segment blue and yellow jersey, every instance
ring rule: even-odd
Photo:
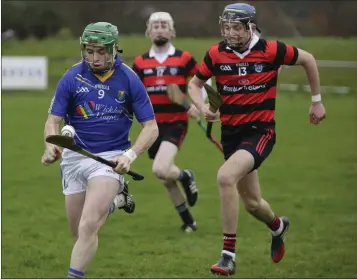
[[[130,146],[129,133],[132,123],[134,115],[140,123],[155,119],[154,115],[153,108],[144,86],[138,76],[126,65],[117,57],[112,70],[108,72],[103,76],[96,75],[91,72],[84,61],[71,67],[60,80],[53,97],[49,113],[57,116],[64,117],[65,124],[73,126],[76,132],[75,140],[78,145],[87,150],[94,153],[116,150],[124,150]]]

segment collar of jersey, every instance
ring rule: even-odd
[[[259,36],[258,36],[255,34],[253,34],[253,37],[248,48],[245,52],[241,53],[240,53],[236,51],[235,51],[228,46],[226,46],[226,49],[230,50],[240,58],[242,59],[249,54],[252,48],[256,45],[259,40]]]
[[[173,55],[175,52],[175,48],[171,43],[170,45],[167,52],[166,53],[156,53],[154,49],[154,47],[151,47],[150,51],[149,52],[149,56],[150,58],[157,57],[158,54],[161,56],[165,56],[166,54],[166,56]]]

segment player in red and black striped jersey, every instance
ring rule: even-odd
[[[146,88],[154,109],[156,119],[159,129],[159,137],[149,150],[149,156],[153,160],[153,172],[164,184],[172,201],[176,208],[184,224],[182,226],[183,231],[190,232],[197,230],[196,223],[190,213],[186,204],[186,199],[190,206],[194,206],[198,197],[198,192],[193,172],[190,170],[180,170],[174,163],[174,159],[184,139],[187,132],[189,116],[196,118],[199,116],[199,112],[193,104],[187,112],[184,107],[171,102],[167,94],[167,85],[172,83],[177,84],[185,95],[187,90],[187,78],[194,75],[198,67],[197,63],[189,52],[176,49],[170,42],[171,38],[175,36],[174,23],[170,14],[165,12],[156,12],[151,15],[148,21],[146,34],[151,40],[153,44],[150,51],[134,59],[133,70],[137,73]],[[180,181],[185,191],[186,197],[182,193],[176,182],[178,180]]]
[[[211,272],[223,275],[230,275],[235,273],[235,251],[239,195],[243,200],[246,210],[259,220],[267,224],[272,233],[271,254],[273,262],[278,262],[283,258],[285,251],[283,238],[289,226],[289,220],[285,217],[277,217],[268,204],[261,196],[257,169],[268,156],[272,150],[275,143],[275,105],[278,70],[281,65],[302,65],[305,70],[309,80],[312,93],[312,104],[310,110],[310,122],[317,125],[325,116],[325,109],[321,102],[319,76],[315,59],[312,55],[293,46],[277,41],[267,41],[258,37],[252,30],[252,22],[256,25],[255,18],[256,12],[253,6],[243,3],[237,3],[226,6],[220,19],[223,41],[212,46],[208,51],[201,66],[189,84],[189,93],[193,102],[209,122],[215,119],[220,115],[221,125],[221,140],[224,150],[225,162],[218,171],[218,179],[221,203],[221,215],[224,235],[222,255],[218,263],[211,267]],[[208,106],[204,104],[199,93],[206,80],[212,76],[216,77],[217,88],[224,101],[218,113],[212,113]]]

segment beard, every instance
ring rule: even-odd
[[[169,41],[168,38],[163,37],[159,37],[159,38],[154,39],[153,43],[157,46],[163,46],[165,44]]]

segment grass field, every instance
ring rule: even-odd
[[[270,236],[267,228],[241,210],[237,246],[238,260],[237,278],[352,278],[357,276],[357,94],[343,96],[325,95],[324,100],[327,111],[327,119],[321,125],[315,126],[308,124],[309,94],[294,94],[279,92],[277,103],[277,143],[272,154],[259,170],[264,196],[272,205],[276,213],[289,216],[292,224],[288,237],[286,258],[277,266],[270,261]],[[99,251],[87,275],[92,278],[145,278],[214,278],[207,270],[219,258],[222,242],[216,173],[223,159],[215,147],[207,141],[198,126],[193,121],[176,163],[181,167],[191,168],[195,171],[200,192],[199,203],[191,210],[198,223],[199,230],[192,234],[183,234],[179,229],[180,221],[163,188],[151,173],[151,163],[145,154],[133,164],[133,169],[144,173],[147,179],[142,182],[132,182],[131,191],[136,200],[137,210],[132,216],[119,211],[112,215],[100,233]],[[3,92],[2,97],[2,276],[16,278],[63,278],[66,274],[73,242],[67,225],[58,164],[46,168],[39,163],[43,150],[43,127],[55,83],[51,83],[49,92]],[[73,62],[60,61],[54,57],[71,57],[77,54],[78,43],[69,43],[68,47],[61,47],[58,41],[51,40],[41,43],[29,42],[19,46],[14,43],[4,43],[3,54],[35,55],[50,55],[50,77],[54,80]],[[345,48],[346,52],[335,52],[338,57],[319,54],[321,59],[352,60],[355,54],[350,46],[357,42],[352,40]],[[136,38],[126,38],[126,45],[133,45],[142,52],[148,45]],[[188,49],[200,54],[205,48],[200,39],[189,45]],[[357,81],[349,71],[348,82],[352,85]],[[138,125],[134,125],[132,132],[133,139],[138,133]],[[324,41],[313,41],[306,45],[324,45]],[[184,45],[189,40],[177,40],[178,45]],[[327,43],[325,48],[334,53],[333,47]],[[340,48],[343,43],[336,40],[335,48]],[[130,50],[129,56],[133,55],[134,50]],[[203,44],[210,45],[209,40]],[[328,75],[321,78],[330,79]]]

